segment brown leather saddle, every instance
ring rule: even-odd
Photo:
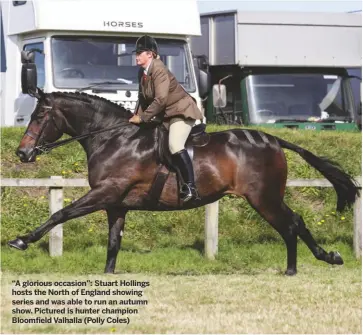
[[[159,165],[157,173],[147,195],[147,207],[156,208],[166,181],[168,178],[170,173],[176,173],[179,187],[180,187],[180,177],[172,163],[171,155],[168,144],[168,140],[169,134],[167,130],[162,124],[157,127],[157,143],[158,163]],[[205,124],[199,124],[194,126],[186,142],[185,146],[192,161],[193,160],[194,154],[194,147],[202,147],[208,144],[211,136],[205,132],[206,126]]]

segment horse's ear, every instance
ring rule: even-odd
[[[46,94],[45,94],[43,90],[38,87],[37,88],[37,92],[40,97],[40,99],[45,97]]]
[[[29,95],[34,97],[38,99],[39,100],[44,99],[46,95],[43,90],[38,87],[37,86],[37,90],[36,91],[30,90],[29,91]]]
[[[29,88],[28,94],[33,97],[34,97],[39,100],[40,100],[42,96],[38,93],[38,90],[34,91],[35,90],[30,90]]]

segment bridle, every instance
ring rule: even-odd
[[[48,123],[50,119],[49,117],[49,113],[52,109],[52,107],[48,106],[43,106],[42,108],[48,111],[45,114],[46,119],[43,123],[38,133],[32,132],[31,130],[27,129],[26,133],[24,134],[35,140],[35,144],[34,145],[36,151],[39,147],[36,145],[38,144],[40,140],[44,130]]]
[[[47,118],[41,127],[38,133],[30,132],[32,131],[27,130],[25,134],[35,140],[34,149],[39,154],[44,154],[48,153],[53,149],[60,146],[70,143],[74,141],[84,139],[96,134],[119,128],[125,125],[130,123],[128,122],[124,122],[120,123],[115,126],[95,131],[90,132],[86,134],[76,136],[63,140],[50,143],[45,143],[39,146],[38,144],[41,138],[43,132],[49,121],[52,121],[58,131],[61,131],[57,125],[56,121],[55,121],[53,113],[52,114],[53,107],[49,106],[43,106],[42,108],[46,110],[45,115]]]

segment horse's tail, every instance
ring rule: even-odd
[[[351,207],[354,203],[356,198],[360,193],[360,188],[354,178],[344,172],[340,165],[337,163],[324,157],[318,157],[309,151],[298,146],[276,137],[277,140],[282,148],[291,150],[297,153],[308,163],[320,172],[327,179],[331,182],[337,194],[337,211],[342,211],[347,207]]]

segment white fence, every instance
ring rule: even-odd
[[[63,187],[90,187],[86,179],[64,179],[60,176],[53,176],[49,179],[17,179],[5,178],[1,179],[1,186],[14,187],[49,187],[49,205],[51,215],[63,207]],[[218,225],[219,201],[206,205],[205,224],[205,254],[208,259],[214,259],[218,251]],[[357,258],[361,257],[362,251],[362,200],[360,196],[356,201],[354,205],[353,240],[354,253]],[[63,229],[62,225],[58,225],[50,231],[49,249],[51,256],[58,256],[62,255],[63,239]],[[287,181],[287,187],[332,187],[331,183],[325,179],[296,179]],[[361,186],[361,176],[356,179]]]

